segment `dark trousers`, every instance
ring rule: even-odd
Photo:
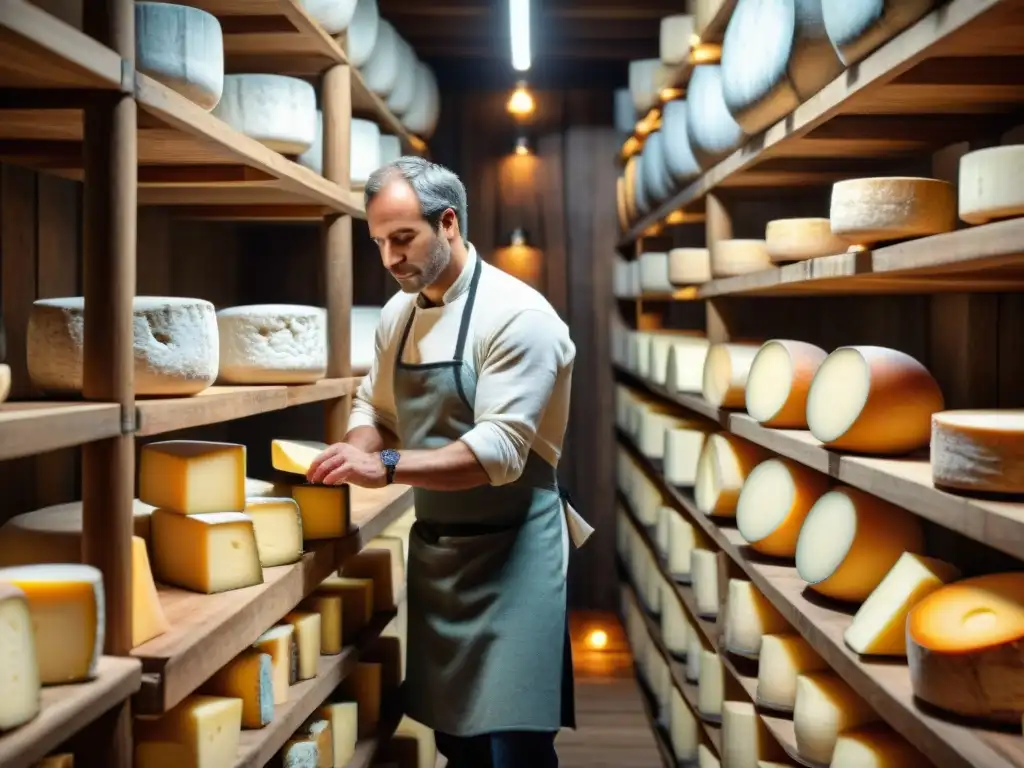
[[[470,737],[459,737],[439,732],[435,733],[435,740],[439,752],[448,759],[447,768],[558,768],[558,760],[554,745],[556,732],[506,731]]]

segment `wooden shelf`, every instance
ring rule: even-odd
[[[633,296],[617,296],[616,298],[621,301],[644,303],[658,303],[680,301],[691,301],[699,299],[701,287],[697,286],[685,286],[674,290],[673,292],[655,293],[644,293]]]
[[[390,486],[377,490],[351,487],[351,522],[354,530],[345,539],[313,542],[299,563],[264,569],[264,584],[214,595],[204,595],[158,584],[160,600],[172,630],[134,649],[131,654],[142,661],[144,674],[142,689],[133,705],[136,714],[155,714],[166,711],[190,694],[314,590],[323,580],[336,571],[344,557],[356,551],[367,541],[378,535],[412,505],[412,492],[408,486]]]
[[[42,710],[36,718],[25,725],[0,736],[0,767],[5,768],[28,768],[70,737],[140,689],[141,666],[137,660],[104,656],[98,662],[96,679],[80,684],[44,687],[42,695]]]
[[[121,408],[117,403],[36,401],[32,402],[13,402],[0,403],[0,461],[52,451],[112,437],[121,434]]]
[[[619,247],[626,248],[651,227],[718,187],[763,188],[830,184],[839,179],[880,175],[896,160],[923,155],[948,144],[1009,127],[1024,104],[1024,87],[1015,76],[1017,57],[1024,55],[1024,9],[1019,3],[996,0],[950,0],[845,72],[775,125],[754,136],[741,147],[634,224],[620,240]]]

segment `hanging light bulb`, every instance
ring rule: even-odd
[[[528,116],[534,112],[535,106],[534,100],[532,95],[527,88],[526,82],[522,80],[517,82],[516,87],[509,99],[507,105],[507,109],[509,113],[515,116],[520,117]]]

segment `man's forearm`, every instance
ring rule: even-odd
[[[368,453],[374,453],[390,447],[395,447],[398,441],[395,435],[385,428],[378,426],[359,426],[349,431],[343,441]]]
[[[464,442],[458,440],[445,447],[431,450],[416,450],[402,451],[393,482],[436,491],[451,491],[464,490],[490,484],[489,476],[474,454]]]

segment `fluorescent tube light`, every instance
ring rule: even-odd
[[[530,0],[509,0],[512,67],[518,71],[526,71],[530,69],[531,63],[530,18]]]

